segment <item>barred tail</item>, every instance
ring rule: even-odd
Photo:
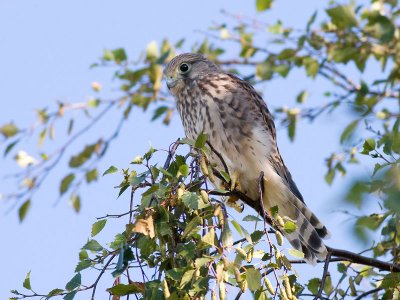
[[[288,189],[284,188],[279,191],[272,189],[271,191],[271,187],[266,181],[265,188],[264,203],[266,207],[278,206],[280,216],[286,216],[295,221],[297,226],[297,230],[289,234],[289,233],[282,232],[294,248],[304,253],[304,258],[306,262],[314,265],[317,263],[317,259],[325,260],[327,253],[327,249],[322,239],[329,238],[330,235],[327,229],[319,220],[309,208],[292,193]]]

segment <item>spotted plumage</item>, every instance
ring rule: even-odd
[[[201,132],[208,134],[210,144],[222,157],[231,174],[237,174],[240,190],[254,200],[258,198],[258,179],[260,172],[264,173],[264,187],[263,202],[266,209],[277,205],[280,215],[288,217],[297,222],[297,231],[284,235],[294,247],[304,253],[306,261],[313,264],[319,259],[324,259],[328,253],[322,239],[327,238],[329,234],[326,228],[306,206],[302,196],[292,178],[281,157],[276,142],[276,132],[274,122],[265,102],[250,84],[231,74],[224,72],[215,64],[199,54],[188,53],[177,56],[169,62],[164,71],[168,86],[176,101],[177,106],[187,137],[195,140]],[[211,154],[210,160],[221,168],[223,164],[217,155]]]

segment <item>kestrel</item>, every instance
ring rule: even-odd
[[[297,228],[293,233],[283,233],[295,249],[303,252],[305,260],[314,265],[318,259],[326,259],[327,249],[322,239],[329,237],[329,232],[304,202],[303,198],[284,163],[278,149],[276,141],[276,131],[272,116],[262,98],[249,83],[221,70],[216,64],[208,60],[201,54],[187,53],[176,56],[168,63],[164,70],[168,88],[175,98],[177,106],[184,128],[186,136],[191,139],[196,139],[200,133],[208,134],[208,141],[218,155],[211,154],[210,162],[216,164],[223,170],[220,155],[223,158],[230,174],[235,174],[239,182],[238,189],[252,199],[258,199],[258,177],[263,171],[263,202],[265,209],[278,206],[279,215],[285,216],[296,222]]]

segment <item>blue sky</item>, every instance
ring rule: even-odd
[[[267,24],[281,18],[286,24],[302,27],[312,13],[324,3],[317,1],[278,1],[271,13],[256,14],[254,3],[241,1],[143,1],[139,2],[127,1],[15,1],[1,0],[0,5],[0,101],[0,124],[14,120],[23,126],[29,126],[34,120],[34,109],[40,107],[52,107],[56,100],[69,101],[84,101],[94,93],[90,87],[91,82],[98,81],[104,85],[104,96],[114,96],[111,69],[88,69],[102,54],[103,50],[124,47],[131,58],[136,58],[151,40],[161,41],[165,37],[172,41],[185,37],[191,43],[204,37],[195,30],[205,30],[214,22],[219,23],[225,18],[220,12],[221,7],[230,12],[261,18]],[[115,200],[116,192],[112,187],[119,181],[117,177],[102,178],[94,185],[84,188],[82,195],[83,201],[81,213],[77,215],[69,206],[67,198],[58,202],[58,182],[65,173],[63,169],[67,162],[63,162],[33,201],[32,209],[23,224],[19,224],[15,210],[7,213],[9,204],[0,202],[0,254],[2,258],[0,299],[8,298],[10,289],[22,289],[22,282],[27,272],[32,271],[31,279],[33,288],[40,293],[56,287],[63,287],[72,276],[79,250],[90,235],[91,225],[97,216],[124,211],[127,199]],[[294,143],[289,143],[285,129],[278,130],[278,140],[281,152],[309,206],[317,213],[330,229],[333,237],[327,244],[357,250],[362,248],[348,232],[347,216],[332,212],[341,208],[343,183],[339,180],[331,187],[326,185],[323,178],[326,171],[324,160],[332,151],[338,149],[339,132],[336,125],[347,124],[347,119],[335,116],[323,118],[316,124],[301,123]],[[184,136],[180,120],[176,117],[168,128],[158,122],[150,123],[150,115],[136,110],[102,166],[104,170],[110,165],[125,167],[135,156],[144,152],[150,143],[156,148],[165,148],[178,137]],[[293,105],[293,100],[300,90],[307,88],[312,90],[311,101],[318,103],[324,90],[324,83],[306,80],[303,73],[297,72],[293,79],[276,81],[259,86],[271,108],[284,104]],[[123,224],[111,221],[100,240],[108,241],[112,235],[120,231]],[[0,176],[17,171],[17,165],[9,160],[0,160]],[[96,138],[98,132],[94,131],[78,142],[74,149],[78,151],[87,139]],[[97,293],[104,299],[103,289],[111,284],[111,279],[107,277]],[[10,188],[2,179],[0,183],[0,192]],[[306,267],[317,275],[321,272],[320,268]],[[92,282],[90,275],[84,273],[84,282]],[[75,299],[87,299],[83,294]]]

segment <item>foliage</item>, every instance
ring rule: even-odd
[[[182,142],[173,144],[163,168],[152,160],[155,148],[135,159],[130,167],[120,171],[112,166],[103,174],[119,173],[124,178],[119,186],[119,197],[128,191],[140,193],[140,203],[134,207],[132,200],[128,211],[120,215],[100,218],[92,227],[92,238],[101,232],[110,218],[128,218],[126,225],[106,247],[91,238],[82,248],[75,275],[64,289],[55,289],[44,295],[33,293],[28,274],[22,286],[32,294],[13,291],[15,298],[38,296],[49,298],[60,294],[70,300],[81,290],[92,289],[94,296],[98,281],[105,272],[111,272],[116,279],[108,291],[116,298],[135,293],[147,299],[187,299],[200,298],[210,292],[212,298],[224,299],[234,292],[240,297],[247,290],[257,299],[268,299],[278,294],[281,299],[294,299],[322,295],[325,299],[364,298],[395,299],[399,297],[400,273],[379,271],[371,265],[358,265],[341,257],[334,258],[340,278],[336,283],[326,272],[330,263],[326,261],[323,278],[309,278],[294,271],[293,265],[301,262],[301,253],[281,250],[282,238],[279,232],[271,231],[255,216],[247,216],[243,221],[255,222],[254,232],[250,234],[236,221],[229,217],[220,195],[231,196],[230,205],[240,210],[226,172],[207,165],[206,137],[201,137],[196,141],[182,141],[198,149],[197,154],[176,155],[176,149]],[[280,22],[252,27],[255,21],[230,15],[232,23],[213,27],[202,42],[193,46],[191,50],[203,53],[213,60],[255,84],[288,77],[297,69],[313,80],[324,79],[329,87],[325,94],[325,103],[314,107],[308,104],[309,90],[300,90],[293,107],[279,107],[275,109],[276,122],[287,127],[288,136],[294,141],[298,122],[302,120],[316,121],[322,114],[341,114],[350,110],[351,121],[342,131],[339,150],[327,155],[325,181],[331,185],[338,174],[345,176],[348,169],[358,164],[370,169],[370,173],[360,179],[346,178],[351,183],[346,200],[360,209],[367,202],[377,204],[374,213],[354,217],[354,230],[359,238],[369,243],[369,255],[399,265],[400,195],[400,99],[398,90],[400,75],[400,31],[398,25],[400,10],[396,0],[366,3],[331,4],[325,10],[313,13],[304,29],[289,28]],[[161,87],[162,67],[184,44],[184,39],[174,44],[165,39],[160,47],[151,42],[139,62],[132,63],[124,49],[106,50],[101,60],[92,67],[114,66],[121,96],[110,101],[99,97],[80,103],[59,103],[55,110],[37,109],[38,121],[32,131],[10,122],[0,127],[4,142],[4,156],[13,154],[22,171],[15,176],[19,191],[6,196],[20,202],[19,217],[22,222],[27,214],[35,193],[78,137],[82,136],[101,119],[107,117],[112,110],[120,110],[120,120],[111,136],[102,136],[82,147],[81,152],[71,154],[65,176],[60,179],[59,195],[68,194],[75,210],[79,211],[81,198],[78,191],[84,182],[91,184],[99,178],[98,162],[103,159],[135,106],[147,111],[151,104],[156,106],[152,119],[168,124],[173,116],[174,108],[171,98]],[[42,147],[47,139],[55,140],[55,123],[68,122],[65,142],[55,152],[48,152]],[[30,135],[36,135],[40,149],[34,156],[16,148]],[[81,272],[89,268],[101,271],[97,281],[90,285],[82,285]],[[81,111],[88,116],[88,124],[77,130],[71,111]],[[227,59],[223,45],[227,41],[233,41],[239,49],[234,59]],[[211,190],[205,180],[212,180],[217,175],[226,183],[221,190]],[[257,11],[272,9],[273,1],[256,1]],[[264,29],[269,29],[268,39],[273,36],[271,47],[265,48],[259,40],[266,39]],[[140,270],[141,279],[130,280],[131,270]],[[99,94],[102,86],[94,84],[92,89]],[[372,244],[369,237],[377,235],[380,239]],[[296,261],[288,258],[287,253],[300,257]],[[276,244],[269,238],[276,233]],[[234,235],[242,236],[234,243]],[[288,230],[296,224],[287,223]],[[244,70],[252,70],[244,77]]]

